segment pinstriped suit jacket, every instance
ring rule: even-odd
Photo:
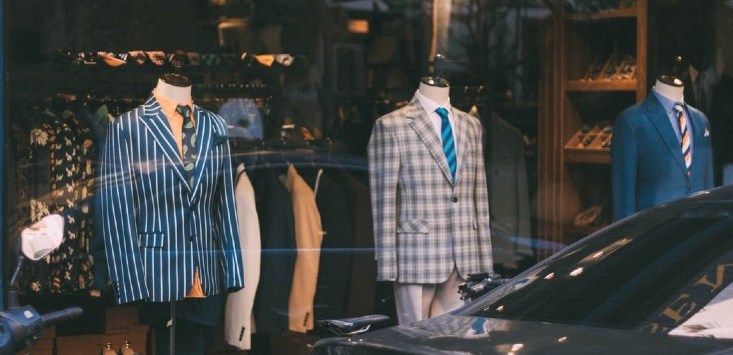
[[[102,158],[101,192],[102,223],[109,274],[114,286],[116,302],[124,303],[140,300],[160,302],[183,298],[193,283],[194,269],[199,268],[203,292],[208,295],[243,287],[242,264],[233,187],[233,177],[224,119],[194,105],[198,153],[193,187],[189,186],[167,118],[155,98],[150,98],[145,104],[117,118],[110,126]]]
[[[452,183],[448,165],[439,139],[427,114],[414,97],[408,105],[379,118],[374,126],[368,147],[371,193],[378,273],[377,280],[405,283],[441,283],[447,279],[455,265],[462,276],[472,273],[493,271],[491,251],[488,202],[482,143],[482,127],[477,119],[456,109],[452,109],[457,137],[458,165],[455,184]]]

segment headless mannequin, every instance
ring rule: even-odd
[[[675,78],[669,83],[665,82],[660,79],[657,80],[654,89],[657,93],[675,102],[684,102],[684,87],[681,80]]]
[[[407,324],[439,315],[454,309],[463,304],[455,289],[464,281],[455,267],[448,279],[441,283],[431,284],[406,284],[395,282],[394,289],[398,320],[399,324]],[[439,77],[426,77],[421,79],[418,88],[418,93],[438,105],[443,105],[449,102],[450,87],[447,80]],[[437,134],[440,135],[439,127]]]

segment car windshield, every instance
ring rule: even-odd
[[[549,322],[636,330],[648,333],[702,335],[732,338],[733,328],[733,207],[730,203],[696,203],[692,202],[653,210],[602,231],[577,243],[517,277],[466,308],[466,312],[472,315],[495,318]]]

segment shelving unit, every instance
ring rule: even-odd
[[[589,140],[586,135],[611,126],[616,115],[625,108],[644,99],[647,93],[647,0],[637,0],[630,7],[589,12],[573,12],[565,6],[565,0],[556,0],[554,16],[548,28],[553,45],[549,50],[553,55],[544,63],[544,80],[541,84],[541,103],[544,107],[540,114],[539,139],[538,233],[541,239],[554,241],[553,245],[569,244],[608,223],[611,217],[610,166],[609,143],[603,144],[607,137]],[[593,225],[576,225],[575,216],[593,206],[602,206],[602,213]],[[557,250],[540,251],[540,256],[546,256]]]

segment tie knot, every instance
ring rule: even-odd
[[[684,107],[682,103],[675,103],[673,107],[674,111],[679,114],[683,113],[684,111]]]
[[[191,110],[189,106],[187,105],[177,105],[176,109],[174,110],[178,113],[185,119],[190,119]]]
[[[448,119],[448,111],[443,107],[439,107],[434,111],[443,119]]]

